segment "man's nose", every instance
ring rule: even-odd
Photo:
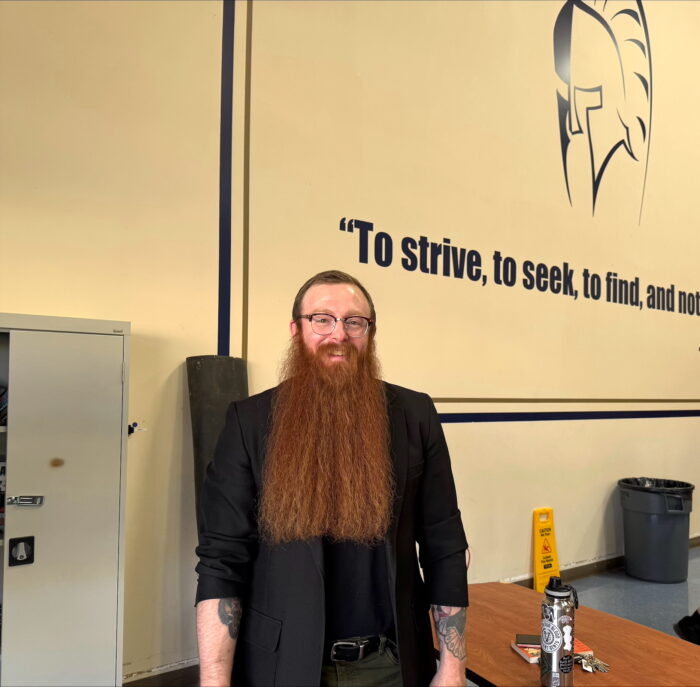
[[[338,341],[344,341],[349,338],[345,329],[344,321],[340,320],[336,321],[336,325],[333,331],[330,336],[331,339]]]

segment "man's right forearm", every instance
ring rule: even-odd
[[[199,651],[200,671],[200,683],[202,687],[226,687],[230,685],[234,654],[239,631],[242,612],[241,602],[239,598],[223,598],[200,601],[197,605],[197,631]]]

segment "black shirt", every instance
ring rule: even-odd
[[[326,611],[326,640],[335,640],[354,637],[384,635],[394,638],[394,621],[389,588],[385,543],[372,547],[352,542],[332,542],[324,539],[324,556]]]

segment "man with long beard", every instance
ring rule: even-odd
[[[206,687],[231,684],[243,686],[372,685],[413,687],[465,685],[466,545],[446,444],[436,411],[428,396],[381,381],[374,346],[376,316],[371,296],[356,278],[333,270],[315,275],[302,286],[293,304],[290,347],[279,387],[231,405],[214,459],[208,469],[201,500],[197,608],[201,684]],[[440,661],[436,672],[428,610],[433,614],[440,646]],[[417,568],[416,541],[423,574]]]

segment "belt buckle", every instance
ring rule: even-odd
[[[361,660],[364,656],[365,647],[370,641],[366,639],[361,641],[337,641],[332,644],[330,656],[331,661],[349,660],[354,661]],[[357,649],[358,653],[357,657],[353,659],[336,658],[336,648]]]

